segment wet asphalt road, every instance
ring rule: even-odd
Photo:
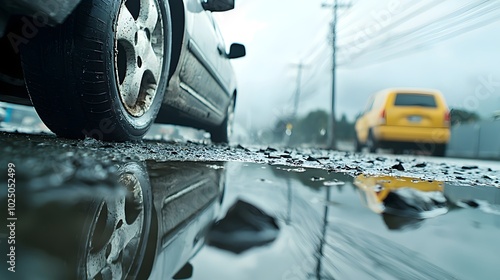
[[[0,178],[7,182],[7,163],[15,163],[16,203],[17,274],[11,274],[2,266],[1,279],[29,279],[36,275],[42,279],[95,278],[116,279],[137,273],[139,279],[170,279],[191,257],[192,271],[187,279],[496,279],[500,273],[498,262],[500,223],[500,165],[496,162],[348,153],[311,149],[283,149],[268,147],[224,146],[190,142],[186,143],[147,141],[139,143],[105,143],[89,139],[79,141],[55,138],[51,135],[35,135],[0,132],[0,166],[6,167]],[[2,238],[1,253],[4,257],[9,250]],[[6,188],[0,191],[0,201],[7,201]],[[140,254],[143,265],[138,268],[134,265]],[[11,232],[0,231],[6,239]],[[0,218],[6,221],[9,217],[2,214]]]
[[[174,142],[146,141],[138,143],[105,143],[93,139],[79,140],[59,139],[52,135],[35,135],[0,132],[0,144],[1,164],[14,161],[29,162],[34,161],[36,166],[51,167],[57,169],[62,166],[72,167],[72,161],[95,162],[106,167],[114,162],[151,160],[158,161],[231,161],[276,165],[280,164],[295,167],[308,167],[324,169],[330,172],[336,172],[348,174],[354,177],[361,174],[389,174],[395,176],[408,176],[428,180],[437,180],[462,185],[480,185],[496,187],[500,187],[500,161],[489,161],[437,158],[424,156],[396,155],[359,154],[348,152],[340,152],[317,149],[289,149],[273,147],[252,147],[215,145],[192,142],[182,143]]]

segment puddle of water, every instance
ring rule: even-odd
[[[498,260],[500,228],[500,188],[455,186],[435,181],[424,181],[411,178],[360,175],[356,177],[321,170],[241,163],[193,162],[132,162],[119,165],[115,170],[99,169],[98,178],[64,177],[68,174],[95,174],[96,167],[90,164],[77,172],[69,171],[52,175],[41,172],[33,178],[19,173],[16,214],[16,274],[9,274],[3,258],[0,279],[32,279],[41,275],[47,279],[98,277],[114,279],[136,274],[141,279],[169,279],[191,258],[192,266],[186,266],[181,272],[190,279],[454,279],[493,279],[500,275]],[[5,240],[9,233],[2,229],[0,248],[4,259],[8,250]],[[4,194],[0,194],[1,205],[6,205]]]
[[[500,205],[500,190],[496,188],[454,186],[439,182],[400,177],[366,176],[352,177],[320,170],[308,169],[295,172],[289,168],[277,166],[262,169],[260,165],[227,163],[227,185],[223,208],[227,208],[240,197],[258,206],[277,218],[280,234],[273,243],[237,254],[206,245],[193,259],[194,279],[491,279],[499,275],[500,269],[497,264],[497,253],[500,247],[496,240],[500,230],[500,217],[496,213]]]
[[[1,254],[0,279],[146,279],[151,274],[153,279],[168,278],[174,275],[202,245],[208,230],[217,218],[224,190],[224,165],[220,163],[182,163],[131,162],[118,164],[117,168],[96,170],[96,165],[88,164],[63,174],[59,168],[49,168],[30,173],[25,170],[35,170],[26,166],[18,166],[15,194],[14,220],[8,220],[6,211],[2,211],[0,219],[12,224],[12,228],[3,227],[0,231],[0,249]],[[0,205],[7,205],[7,192],[0,194]]]

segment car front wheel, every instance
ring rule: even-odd
[[[120,190],[114,195],[107,195],[100,199],[96,199],[88,207],[89,214],[82,230],[83,234],[79,243],[77,274],[77,279],[136,279],[146,253],[153,212],[153,205],[151,187],[145,167],[131,161],[118,169]]]
[[[90,0],[83,1],[68,19],[61,25],[54,28],[46,27],[22,49],[22,61],[28,90],[34,106],[41,118],[50,129],[59,136],[71,138],[93,137],[100,140],[115,141],[138,140],[145,134],[153,122],[160,108],[167,87],[171,50],[171,18],[168,1],[158,0]]]

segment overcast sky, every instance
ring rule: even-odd
[[[500,17],[500,3],[493,1],[480,5],[484,1],[460,0],[424,0],[420,1],[402,0],[346,0],[339,3],[351,3],[350,7],[339,9],[338,38],[338,60],[336,105],[337,117],[344,112],[351,119],[362,110],[369,95],[378,90],[389,87],[415,87],[434,88],[442,91],[450,108],[460,108],[480,111],[485,118],[500,107],[500,21],[493,20]],[[306,65],[303,71],[299,114],[303,115],[312,110],[319,109],[329,110],[331,97],[331,48],[329,44],[332,8],[322,7],[322,2],[330,3],[334,1],[310,0],[236,0],[236,9],[230,12],[215,14],[228,46],[232,42],[243,42],[247,48],[247,57],[233,61],[239,84],[239,93],[236,110],[236,123],[247,128],[269,128],[277,118],[293,111],[293,95],[296,91],[297,65],[301,61]]]

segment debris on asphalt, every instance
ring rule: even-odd
[[[390,168],[395,169],[401,171],[405,171],[405,169],[401,162],[397,162],[399,163],[394,165]]]
[[[14,162],[29,158],[42,163],[49,159],[66,160],[73,158],[78,158],[84,161],[120,162],[127,161],[184,161],[225,162],[233,161],[288,166],[292,168],[314,168],[343,173],[354,176],[361,174],[406,176],[426,180],[433,180],[463,185],[478,185],[500,187],[500,168],[495,165],[487,166],[476,164],[468,165],[444,158],[440,162],[434,158],[418,158],[418,164],[414,156],[400,156],[356,153],[305,148],[291,148],[215,145],[199,143],[145,140],[141,142],[108,143],[92,139],[78,140],[71,140],[59,138],[49,134],[31,135],[16,133],[0,132],[0,152],[2,156],[0,164],[6,164],[8,160]],[[404,165],[416,167],[408,169]]]

